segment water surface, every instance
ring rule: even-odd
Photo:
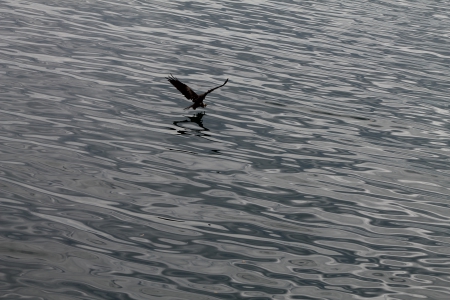
[[[0,299],[356,299],[449,299],[450,220],[450,106],[449,1],[186,1],[32,1],[0,0],[0,266]],[[190,103],[164,78],[171,73],[200,93],[229,80],[227,85],[206,97],[207,109],[182,111]]]

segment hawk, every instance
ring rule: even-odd
[[[193,104],[185,108],[186,109],[193,108],[194,110],[199,107],[205,108],[208,105],[203,102],[203,101],[208,94],[217,89],[224,86],[228,81],[228,79],[221,85],[211,89],[206,92],[202,94],[198,95],[188,86],[179,81],[178,79],[171,74],[169,74],[171,75],[165,78],[184,95],[187,99],[192,100]]]

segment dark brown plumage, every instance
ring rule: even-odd
[[[192,100],[193,104],[188,107],[184,108],[186,109],[193,108],[194,110],[199,107],[203,108],[207,106],[207,104],[203,103],[203,101],[207,95],[216,89],[217,89],[225,85],[228,81],[228,79],[221,85],[209,90],[201,95],[197,95],[190,87],[184,84],[171,74],[169,75],[171,76],[166,77],[168,81],[182,93],[187,99]]]

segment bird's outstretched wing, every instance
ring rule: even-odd
[[[188,86],[179,81],[178,79],[171,74],[169,74],[171,75],[165,78],[175,87],[188,99],[194,101],[198,98],[198,95]]]
[[[207,91],[206,94],[208,94],[215,90],[216,89],[217,89],[224,86],[228,81],[228,79],[225,80],[227,81],[223,82],[225,83],[221,85]]]

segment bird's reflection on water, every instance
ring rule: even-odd
[[[206,133],[210,130],[204,126],[202,120],[206,113],[201,111],[201,113],[197,113],[192,116],[187,116],[187,119],[180,121],[174,121],[173,124],[179,128],[183,129],[176,129],[179,134],[184,135],[194,135],[211,140],[212,138],[210,134]],[[219,150],[215,150],[211,149],[209,154],[221,154]],[[175,151],[188,152],[192,154],[198,154],[196,153],[184,150],[176,149],[169,149]],[[216,142],[218,141],[213,141]]]
[[[207,114],[204,112],[200,112],[202,113],[197,113],[192,116],[188,116],[187,119],[180,121],[174,121],[173,123],[175,126],[183,128],[183,130],[177,130],[178,133],[183,134],[192,134],[210,136],[204,132],[209,131],[209,129],[204,126],[203,123],[202,118]]]

